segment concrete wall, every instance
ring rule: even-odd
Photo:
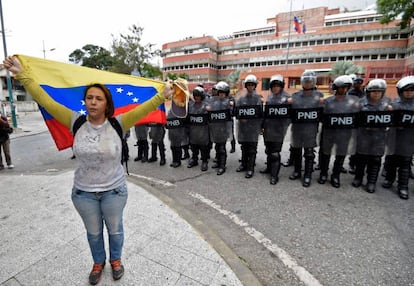
[[[16,101],[14,102],[16,110],[15,108],[15,110],[17,115],[19,112],[34,112],[39,111],[39,109],[37,103],[33,101]],[[1,101],[1,113],[5,113],[9,115],[11,114],[10,102],[5,101]]]

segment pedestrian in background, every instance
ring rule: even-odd
[[[12,163],[10,152],[10,140],[9,133],[10,135],[13,131],[12,127],[9,126],[8,120],[6,116],[1,115],[0,120],[0,170],[2,170],[6,167],[3,163],[2,154],[1,154],[3,149],[3,151],[4,155],[7,166],[7,168],[11,169],[15,167]]]
[[[125,174],[121,161],[122,142],[113,124],[121,126],[124,135],[135,123],[152,111],[172,95],[172,89],[168,83],[162,94],[160,93],[133,109],[114,118],[114,105],[111,94],[108,88],[101,84],[95,83],[86,87],[84,93],[85,105],[88,113],[86,122],[81,125],[74,136],[73,150],[78,163],[74,176],[74,184],[72,190],[72,200],[85,225],[88,240],[94,263],[89,276],[89,284],[96,285],[101,279],[106,260],[106,254],[103,235],[104,222],[108,231],[109,241],[110,262],[112,269],[113,280],[118,280],[124,275],[124,267],[121,261],[124,240],[123,219],[123,211],[126,204],[128,195]],[[14,74],[16,79],[20,81],[36,102],[61,123],[73,131],[77,121],[82,115],[56,102],[21,65],[16,57],[8,57],[3,62],[5,67]]]

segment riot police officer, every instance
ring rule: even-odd
[[[277,74],[271,77],[269,84],[271,92],[267,98],[265,105],[264,112],[263,132],[265,148],[265,152],[267,156],[267,160],[266,169],[259,171],[262,173],[270,173],[270,184],[275,185],[278,181],[281,162],[280,161],[280,154],[287,129],[290,123],[290,95],[284,90],[285,82],[282,75]]]
[[[137,157],[133,160],[136,161],[140,161],[143,163],[148,161],[148,153],[149,149],[148,140],[148,126],[145,124],[139,124],[134,126],[134,129],[137,141],[136,145],[138,150],[138,152]]]
[[[354,187],[361,187],[366,168],[367,178],[366,192],[372,193],[376,191],[376,184],[381,164],[381,159],[385,152],[388,129],[392,121],[390,120],[391,115],[386,112],[391,110],[390,101],[385,95],[387,85],[384,79],[373,79],[367,84],[366,91],[366,97],[360,100],[360,110],[359,115],[360,119],[357,136],[356,157],[356,166],[354,179],[352,183]]]
[[[209,138],[208,113],[206,109],[205,95],[203,87],[196,86],[193,91],[193,96],[194,100],[189,103],[188,117],[189,137],[189,141],[192,154],[187,166],[189,168],[191,168],[198,165],[198,160],[199,152],[201,155],[201,171],[207,171],[208,167],[209,147]]]
[[[398,169],[398,194],[401,199],[408,199],[409,195],[408,187],[410,172],[410,167],[412,156],[414,153],[414,129],[412,125],[414,117],[414,76],[407,76],[399,80],[396,86],[399,97],[392,103],[393,109],[396,110],[396,121],[395,136],[391,142],[394,143],[392,155],[389,155],[386,177],[382,185],[385,188],[390,188],[396,178],[397,172]],[[396,147],[397,142],[402,142],[397,146]]]
[[[314,149],[317,145],[317,136],[322,107],[323,98],[323,94],[316,90],[317,77],[313,71],[305,71],[301,76],[301,80],[302,90],[299,91],[292,94],[292,113],[291,136],[291,150],[294,163],[294,171],[289,177],[292,181],[301,178],[302,164],[302,147],[303,149],[303,155],[305,163],[304,170],[304,175],[302,185],[305,187],[309,187],[311,183],[314,159],[315,158]]]
[[[151,156],[148,160],[149,163],[157,161],[157,148],[159,149],[160,157],[160,166],[166,165],[165,150],[164,138],[165,136],[165,128],[164,124],[156,123],[149,123],[148,126],[150,128],[149,132],[149,136],[151,140]]]
[[[343,75],[336,78],[331,86],[335,93],[324,101],[322,136],[322,140],[320,150],[320,176],[317,183],[323,184],[327,181],[328,175],[329,163],[331,155],[335,155],[335,159],[330,180],[332,186],[336,188],[340,188],[340,175],[342,167],[346,154],[354,154],[356,134],[357,113],[359,110],[359,98],[351,95],[347,94],[348,89],[352,86],[352,80],[348,75]]]
[[[245,77],[244,84],[247,92],[237,100],[235,108],[237,123],[237,140],[241,146],[242,157],[240,166],[235,170],[238,172],[247,171],[244,178],[249,178],[253,177],[257,151],[258,138],[261,131],[263,109],[262,96],[256,93],[256,89],[258,82],[255,75],[251,74]]]
[[[226,169],[226,162],[227,158],[226,143],[229,138],[231,130],[231,119],[233,107],[228,97],[230,90],[229,86],[225,81],[220,81],[215,86],[218,95],[213,94],[213,96],[206,107],[209,114],[209,125],[210,139],[212,143],[215,143],[215,148],[217,160],[215,165],[211,168],[217,168],[217,175],[221,175],[225,173]]]
[[[169,166],[175,168],[181,166],[182,146],[187,145],[188,143],[188,137],[186,127],[186,117],[177,117],[170,108],[167,115],[167,122],[166,127],[168,130],[168,138],[170,142],[170,147],[172,155],[172,162]]]

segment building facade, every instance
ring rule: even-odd
[[[332,80],[329,72],[334,64],[340,61],[350,61],[363,68],[365,83],[374,78],[384,78],[389,86],[389,92],[395,95],[395,83],[403,76],[414,74],[414,25],[402,30],[397,26],[398,20],[384,26],[379,21],[381,15],[370,9],[353,12],[342,13],[337,9],[329,9],[325,6],[305,10],[282,13],[266,20],[271,26],[238,32],[216,39],[211,36],[191,38],[164,44],[162,50],[164,78],[168,73],[188,74],[190,84],[214,82],[227,79],[230,74],[239,72],[241,80],[249,73],[255,74],[259,80],[258,90],[268,90],[268,81],[273,74],[283,74],[288,88],[295,89],[299,88],[301,74],[306,70],[314,70],[318,75],[318,87],[327,90]]]

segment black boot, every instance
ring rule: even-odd
[[[173,162],[170,165],[171,167],[176,168],[180,166],[181,166],[181,162],[182,150],[180,146],[176,147],[171,147],[172,151]]]
[[[231,148],[230,153],[234,153],[235,151],[236,142],[234,138],[233,139],[232,141],[231,139]]]
[[[313,168],[314,160],[315,156],[313,148],[305,148],[304,156],[305,158],[305,162],[304,173],[303,184],[302,182],[303,187],[309,187],[311,184]]]
[[[369,193],[374,193],[376,190],[376,184],[381,165],[381,157],[377,156],[371,156],[368,161],[367,168],[367,182],[366,191]]]
[[[294,170],[293,172],[289,177],[290,180],[295,180],[299,178],[301,178],[302,160],[302,155],[301,157],[302,152],[301,148],[293,148],[292,146],[290,153],[291,151],[294,168]]]
[[[269,166],[270,164],[270,184],[273,185],[277,184],[279,180],[280,165],[280,153],[276,152],[278,153],[273,153],[268,163]]]
[[[335,188],[339,188],[340,186],[340,175],[342,171],[343,164],[345,157],[346,156],[341,156],[337,155],[335,158],[333,169],[331,177],[331,185]]]
[[[142,153],[142,157],[141,162],[144,163],[148,161],[148,154],[149,150],[148,141],[146,140],[144,140],[142,144],[142,149],[143,149]]]
[[[362,181],[363,181],[366,163],[366,156],[364,155],[358,154],[354,157],[359,159],[355,160],[355,173],[354,178],[352,184],[353,187],[358,188],[362,185]]]
[[[225,144],[220,144],[217,149],[217,159],[218,166],[217,175],[221,175],[225,173],[226,169],[226,161],[227,157]]]
[[[160,156],[160,166],[162,166],[166,164],[165,150],[165,146],[163,142],[160,142],[158,145]]]
[[[201,165],[201,171],[203,171],[203,172],[208,170],[208,162],[207,161],[203,161]]]
[[[142,141],[138,140],[136,144],[137,148],[137,157],[133,160],[136,161],[140,161],[142,158],[143,151],[142,146]]]
[[[320,164],[320,175],[318,180],[317,180],[319,184],[325,184],[328,178],[328,171],[329,167],[330,155],[324,154],[320,154],[319,160]],[[320,151],[321,153],[321,150]]]
[[[246,178],[252,178],[254,174],[254,170],[256,157],[256,153],[253,153],[253,150],[251,150],[248,156],[247,167],[247,171],[245,177]]]
[[[157,161],[157,152],[158,144],[156,143],[151,143],[151,156],[148,160],[148,162],[153,162]]]
[[[411,161],[411,157],[400,157],[400,167],[398,171],[398,193],[400,198],[403,199],[408,199],[409,197],[408,187],[410,172],[411,172],[410,167]]]

